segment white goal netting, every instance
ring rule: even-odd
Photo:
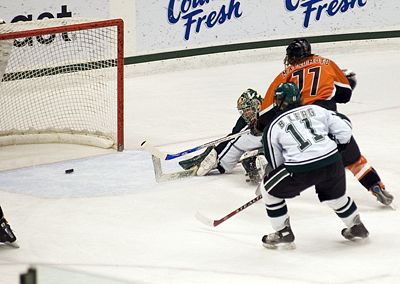
[[[0,145],[28,143],[46,143],[55,142],[84,144],[108,148],[112,147],[123,150],[122,86],[123,75],[122,71],[123,61],[121,32],[117,24],[122,24],[121,20],[100,21],[94,22],[79,20],[61,20],[53,19],[39,21],[0,25]]]

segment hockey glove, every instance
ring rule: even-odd
[[[346,69],[342,69],[342,71],[348,80],[350,85],[352,89],[353,90],[354,90],[357,84],[356,73],[350,70]]]

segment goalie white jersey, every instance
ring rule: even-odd
[[[264,150],[267,159],[274,169],[284,163],[289,172],[301,172],[316,169],[327,165],[341,158],[337,148],[337,144],[345,144],[349,142],[352,134],[350,121],[346,120],[344,116],[315,105],[308,105],[290,109],[277,116],[267,127],[263,137]]]

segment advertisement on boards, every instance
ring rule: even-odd
[[[136,48],[139,53],[149,53],[237,43],[278,39],[302,36],[338,34],[357,32],[386,30],[392,26],[400,25],[400,4],[395,1],[367,0],[279,0],[275,1],[253,0],[136,0]]]
[[[84,62],[89,56],[93,59],[93,54],[79,46],[86,46],[81,42],[85,38],[73,32],[48,35],[29,37],[13,40],[13,46],[14,50],[11,54],[8,60],[7,72],[16,72],[23,71],[27,68],[33,68],[33,66],[24,67],[24,64],[13,64],[13,62],[32,62],[32,57],[36,58],[34,60],[35,68],[61,66],[59,65]],[[68,0],[37,1],[35,0],[14,0],[0,5],[0,18],[4,19],[6,23],[30,22],[32,21],[50,19],[72,18],[76,17],[91,19],[103,19],[109,17],[109,0],[82,1]],[[74,58],[68,58],[64,56],[62,51],[63,46],[68,46],[69,50],[75,50]],[[97,49],[102,49],[103,44],[99,38]],[[100,60],[105,58],[95,58],[92,60]],[[53,51],[59,50],[57,53]],[[37,28],[41,27],[38,24]]]
[[[12,1],[3,1],[0,5],[0,18],[4,19],[7,23],[23,21],[41,20],[47,18],[61,18],[72,17],[95,18],[108,18],[110,13],[109,0],[89,0],[85,1],[67,0],[46,0],[42,1],[32,0],[14,0]]]

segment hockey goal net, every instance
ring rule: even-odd
[[[123,139],[123,23],[122,19],[91,21],[72,18],[68,19],[53,19],[0,25],[0,146],[33,143],[74,143],[109,148],[113,147],[122,152],[124,146]]]

